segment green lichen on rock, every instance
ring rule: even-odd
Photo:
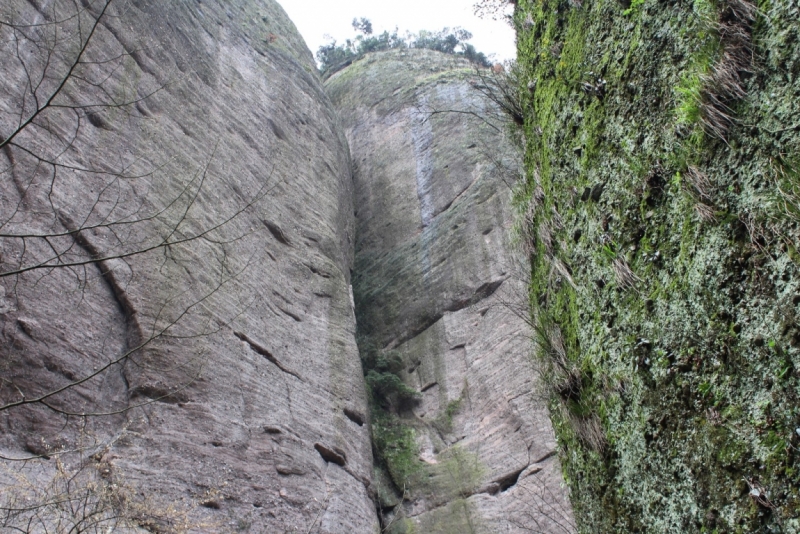
[[[660,3],[650,0],[627,6],[615,1],[519,0],[515,14],[525,114],[527,180],[517,196],[521,233],[532,257],[531,295],[542,357],[551,391],[551,414],[562,451],[562,463],[582,532],[794,532],[800,529],[800,435],[800,344],[798,267],[798,182],[796,150],[800,135],[796,102],[800,101],[800,55],[796,5],[788,1],[763,2],[752,19],[736,15],[736,9],[751,9],[739,1]],[[744,31],[752,53],[748,69],[735,68],[742,94],[724,93],[717,72],[734,45],[726,33],[733,25]],[[720,130],[708,127],[715,111],[723,110],[731,120]]]
[[[373,406],[371,429],[376,462],[387,470],[396,489],[402,493],[413,484],[414,480],[420,469],[420,463],[418,459],[418,447],[416,442],[414,429],[395,414]]]

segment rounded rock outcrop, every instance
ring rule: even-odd
[[[187,3],[147,1],[78,3],[13,1],[1,7],[4,55],[0,61],[1,94],[0,211],[2,215],[0,333],[1,454],[7,458],[36,458],[23,465],[42,488],[60,476],[47,458],[59,453],[68,471],[80,470],[81,491],[108,491],[127,508],[102,511],[117,516],[117,525],[168,531],[182,525],[212,531],[282,532],[294,529],[335,533],[372,531],[378,526],[369,492],[372,460],[367,429],[344,414],[367,412],[349,288],[353,236],[352,187],[347,146],[308,49],[282,9],[273,0]],[[12,489],[19,464],[5,463],[2,484]],[[89,496],[98,507],[112,497],[96,492]],[[316,443],[336,454],[321,456]]]

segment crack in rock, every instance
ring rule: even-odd
[[[293,376],[302,382],[303,380],[298,374],[281,364],[269,350],[251,339],[243,333],[234,331],[234,335],[241,340],[248,344],[253,351],[261,355],[285,373]]]

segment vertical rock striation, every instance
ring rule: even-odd
[[[375,396],[372,426],[378,455],[377,490],[385,522],[396,532],[489,532],[564,531],[572,522],[564,491],[545,404],[540,399],[530,355],[530,329],[515,312],[515,303],[524,304],[525,287],[516,272],[509,242],[510,192],[497,162],[507,161],[514,153],[501,131],[482,119],[495,111],[471,86],[475,74],[469,63],[433,51],[403,50],[370,55],[331,77],[325,85],[342,119],[351,150],[355,184],[356,244],[353,284],[362,353],[368,371],[376,358],[391,362],[394,374],[419,394],[408,409]]]

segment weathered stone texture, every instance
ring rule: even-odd
[[[168,248],[71,269],[38,270],[2,279],[0,311],[2,403],[36,395],[87,375],[144,343],[145,347],[69,393],[52,399],[54,406],[76,412],[109,412],[149,403],[109,417],[92,418],[82,434],[79,417],[69,419],[38,406],[3,411],[0,415],[0,447],[4,456],[19,457],[88,444],[89,453],[113,439],[103,459],[132,487],[161,505],[187,504],[193,518],[221,531],[248,528],[253,532],[314,531],[335,533],[375,531],[378,522],[369,493],[372,459],[365,417],[367,406],[356,345],[349,284],[352,255],[352,185],[347,146],[307,48],[280,7],[273,1],[164,2],[137,0],[111,7],[90,44],[88,59],[126,54],[103,87],[118,96],[140,98],[157,89],[157,93],[127,108],[48,114],[51,130],[65,136],[81,117],[75,140],[58,161],[67,165],[143,176],[129,180],[97,172],[61,172],[55,180],[15,145],[0,155],[3,233],[74,231],[85,218],[89,225],[154,214],[176,200],[189,211],[173,206],[160,217],[125,226],[119,242],[107,227],[60,239],[77,259],[112,256],[148,246],[173,233],[181,238],[214,229],[200,238]],[[2,128],[11,128],[24,73],[10,53],[0,57]],[[42,5],[15,0],[0,7],[3,19],[13,22],[45,21],[54,13],[65,14],[72,3]],[[35,263],[49,254],[44,245],[7,238],[2,241],[2,270],[11,271],[20,257]],[[45,152],[51,148],[45,134],[24,132],[14,142]],[[69,86],[64,101],[103,98],[101,91]],[[165,334],[149,340],[173,322]]]
[[[468,62],[430,51],[404,50],[370,55],[331,77],[325,84],[342,118],[353,158],[356,199],[356,253],[353,285],[360,333],[371,343],[403,358],[402,380],[421,393],[421,402],[401,420],[416,431],[421,475],[407,491],[407,501],[387,517],[397,517],[393,528],[410,521],[419,532],[454,532],[559,531],[559,521],[570,524],[570,512],[563,489],[545,404],[539,400],[528,326],[513,310],[523,302],[524,284],[515,277],[509,235],[511,194],[495,161],[508,159],[514,152],[502,132],[476,117],[490,112],[492,107],[471,87],[475,73]]]

